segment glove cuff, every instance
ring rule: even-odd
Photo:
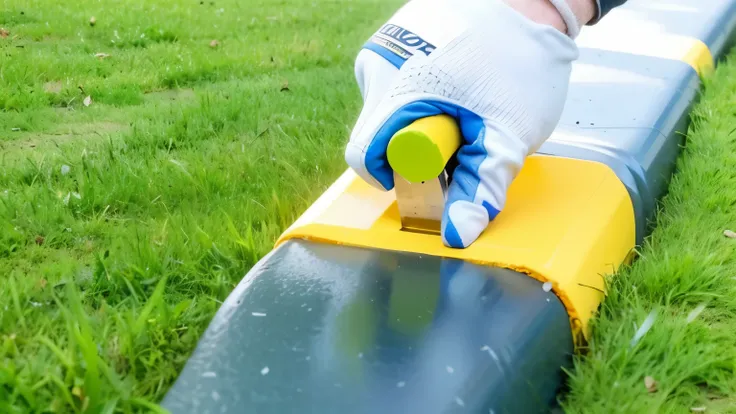
[[[560,14],[567,27],[567,34],[570,38],[575,39],[579,35],[580,29],[580,25],[572,9],[566,0],[549,0],[554,6]]]

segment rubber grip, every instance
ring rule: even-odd
[[[389,164],[394,171],[411,183],[426,181],[436,178],[441,174],[447,163],[460,146],[462,142],[462,136],[459,127],[456,122],[450,115],[443,114],[419,119],[395,133],[389,142],[387,150],[387,156]]]

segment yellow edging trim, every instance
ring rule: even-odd
[[[604,296],[604,277],[615,272],[627,259],[635,244],[635,223],[633,207],[627,190],[611,169],[597,162],[535,155],[528,158],[522,170],[509,189],[506,206],[475,243],[465,249],[445,248],[439,235],[403,231],[393,192],[382,192],[374,189],[349,170],[278,240],[277,245],[291,239],[304,239],[334,244],[423,254],[458,259],[474,263],[513,269],[543,282],[549,282],[567,309],[576,338],[586,334],[588,323]]]

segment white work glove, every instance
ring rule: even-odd
[[[550,26],[535,23],[498,0],[412,0],[399,10],[366,44],[356,58],[355,73],[365,103],[350,138],[345,155],[347,163],[363,179],[377,188],[388,191],[394,187],[393,173],[388,164],[386,154],[387,145],[394,133],[417,119],[442,113],[452,115],[459,124],[465,142],[457,153],[458,164],[453,173],[442,223],[442,238],[446,246],[463,249],[473,242],[504,207],[508,187],[519,172],[526,157],[537,150],[551,134],[559,120],[566,98],[572,62],[579,56],[573,38],[579,28],[564,10],[560,12],[567,24],[570,37]],[[558,6],[563,0],[552,0]]]

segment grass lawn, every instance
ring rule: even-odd
[[[736,230],[736,58],[735,53],[711,75],[706,77],[702,98],[692,115],[693,122],[688,133],[686,145],[678,162],[678,172],[670,183],[669,195],[664,198],[654,232],[640,250],[640,258],[611,281],[609,294],[594,325],[594,335],[587,358],[580,360],[571,374],[569,394],[565,396],[564,408],[573,413],[685,413],[689,412],[736,413],[736,378],[733,373],[736,368],[736,239],[724,236],[726,230]],[[646,383],[649,376],[656,384]]]
[[[169,388],[221,302],[256,260],[270,249],[276,236],[344,169],[343,147],[361,104],[353,76],[353,60],[360,45],[403,1],[399,0],[320,0],[297,2],[282,0],[151,0],[101,1],[4,0],[0,19],[0,187],[0,413],[97,411],[114,412],[151,411]],[[736,381],[732,378],[736,356],[736,240],[723,237],[723,229],[736,227],[736,112],[736,64],[723,64],[709,81],[680,168],[650,243],[642,248],[642,257],[615,280],[596,326],[590,355],[575,367],[563,404],[569,412],[688,412],[691,407],[708,406],[708,412],[728,412]],[[649,314],[655,318],[651,329],[632,347],[630,341]],[[647,375],[657,380],[657,392],[648,393],[644,380]]]

